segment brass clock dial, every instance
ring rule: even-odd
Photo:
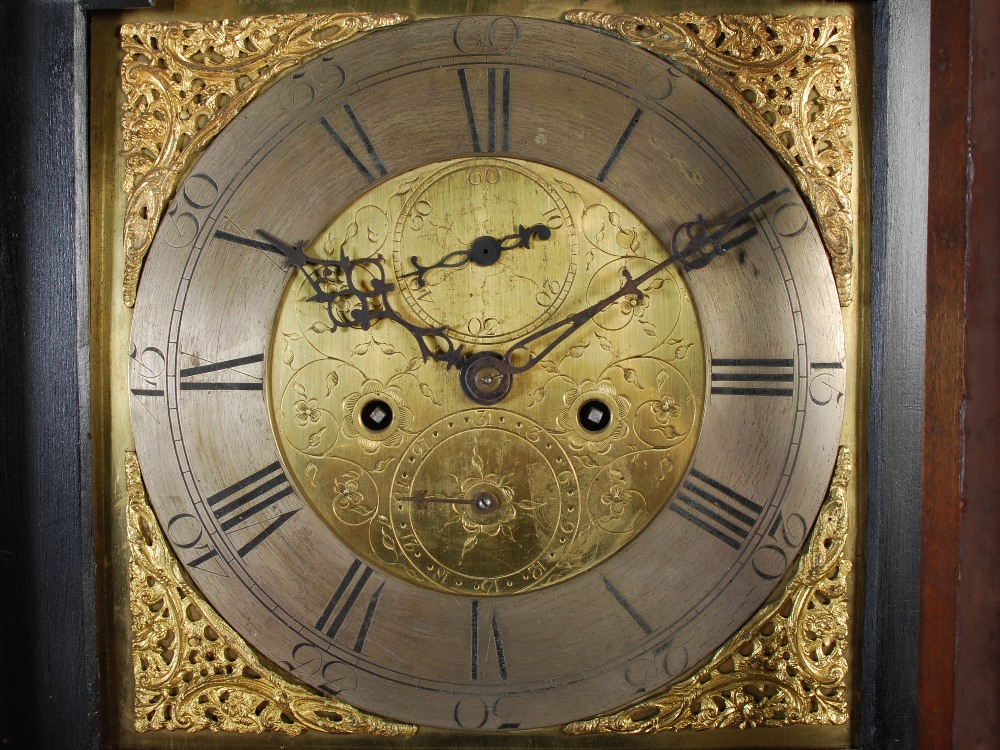
[[[343,273],[326,276],[320,267],[292,276],[277,313],[266,378],[277,441],[293,484],[336,534],[368,564],[436,589],[471,595],[511,594],[551,585],[597,565],[640,533],[674,493],[694,450],[705,388],[705,353],[690,293],[680,273],[670,266],[644,285],[647,297],[628,296],[609,305],[489,409],[470,401],[455,370],[424,362],[411,330],[385,319],[366,329],[351,324],[360,304]],[[343,249],[360,261],[356,274],[364,288],[371,289],[372,273],[386,273],[394,288],[385,299],[425,329],[444,325],[472,356],[501,349],[538,331],[563,309],[585,309],[621,286],[623,270],[638,278],[670,255],[629,209],[600,188],[567,172],[510,158],[462,157],[404,172],[361,194],[311,243],[310,256],[337,259]],[[337,296],[331,308],[315,300],[315,282]]]
[[[216,609],[261,652],[299,679],[366,710],[413,723],[468,731],[554,726],[615,708],[676,680],[726,640],[768,597],[804,542],[830,478],[843,416],[840,402],[809,390],[812,375],[843,390],[844,344],[836,291],[821,241],[800,195],[767,150],[713,95],[670,63],[605,36],[563,24],[516,17],[432,20],[384,30],[328,53],[268,89],[218,136],[180,187],[157,233],[142,276],[133,326],[132,414],[136,445],[152,504],[183,565]]]

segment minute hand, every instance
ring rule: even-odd
[[[747,205],[737,213],[718,222],[708,223],[701,215],[694,221],[681,224],[674,233],[671,255],[639,277],[633,278],[627,269],[621,271],[626,281],[620,289],[586,308],[534,332],[514,343],[503,355],[504,369],[513,374],[524,372],[542,360],[557,346],[596,315],[613,303],[626,296],[635,296],[640,300],[644,298],[642,285],[676,262],[689,269],[702,268],[717,257],[757,234],[757,229],[753,226],[734,237],[729,236],[736,230],[749,222],[752,212],[788,192],[788,188],[779,191],[773,191]],[[540,352],[531,356],[522,365],[514,365],[511,361],[512,354],[551,334],[557,334]],[[683,234],[690,238],[685,246],[677,247]]]

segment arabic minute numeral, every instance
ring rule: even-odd
[[[218,200],[220,192],[216,181],[204,173],[197,173],[190,176],[185,182],[178,197],[172,201],[164,214],[163,223],[174,229],[174,234],[169,233],[165,240],[172,247],[185,247],[193,243],[201,231],[204,212]]]
[[[789,551],[797,548],[805,539],[808,526],[803,516],[797,513],[792,513],[785,519],[780,509],[767,534],[768,541],[757,548],[751,558],[751,566],[755,573],[765,580],[775,580],[785,573],[789,562]]]

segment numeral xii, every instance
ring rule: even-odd
[[[510,69],[505,68],[501,70],[499,113],[499,129],[497,113],[497,68],[487,68],[487,101],[485,131],[486,141],[484,150],[481,129],[481,120],[477,120],[467,69],[459,69],[457,73],[464,103],[467,122],[474,151],[496,152],[499,134],[500,151],[509,152],[510,104],[510,92],[511,76]]]

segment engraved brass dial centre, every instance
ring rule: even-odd
[[[549,324],[556,308],[560,317],[590,307],[669,257],[659,241],[624,205],[591,183],[549,167],[490,156],[458,159],[423,167],[378,185],[347,207],[307,249],[310,257],[389,258],[367,280],[355,273],[350,284],[392,284],[384,299],[400,317],[423,327],[443,325],[443,335],[460,342],[465,358],[458,377],[440,362],[426,361],[411,331],[394,320],[378,319],[366,330],[330,327],[330,310],[313,299],[317,283],[337,295],[349,281],[327,267],[314,269],[315,280],[293,273],[276,318],[267,381],[275,431],[291,481],[353,552],[376,567],[428,587],[475,595],[514,593],[547,586],[586,571],[623,547],[653,519],[674,491],[694,450],[705,393],[705,351],[690,294],[678,269],[666,268],[644,284],[642,295],[626,295],[603,308],[532,368],[514,376],[498,352]],[[349,320],[356,303],[343,291],[332,313]],[[478,246],[497,245],[487,264],[474,260]]]

